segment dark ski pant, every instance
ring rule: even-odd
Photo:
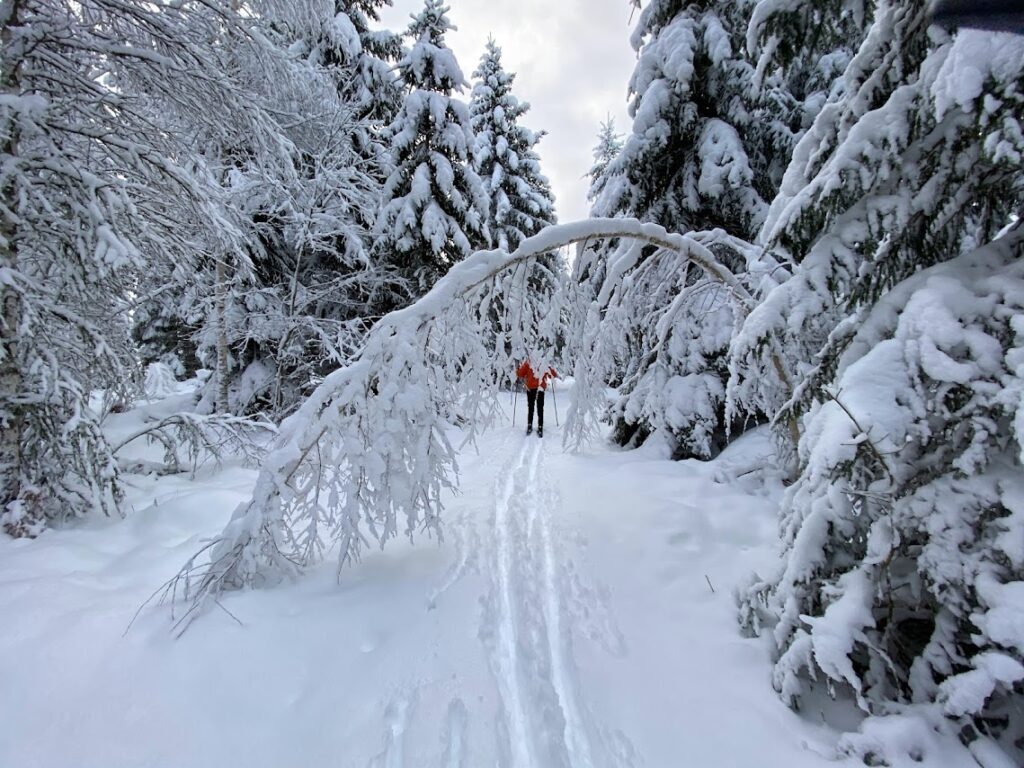
[[[527,427],[532,429],[535,407],[537,412],[537,424],[540,429],[543,429],[544,415],[544,395],[545,393],[543,389],[527,389],[527,404],[528,408]]]

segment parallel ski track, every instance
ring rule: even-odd
[[[571,561],[561,561],[556,545],[554,517],[562,506],[559,496],[544,467],[544,442],[530,436],[512,447],[494,481],[494,498],[489,530],[481,530],[467,513],[455,521],[451,530],[457,556],[438,586],[426,596],[429,610],[471,569],[483,565],[490,584],[479,629],[497,689],[499,708],[495,722],[499,768],[624,768],[633,764],[632,749],[620,733],[610,742],[606,732],[597,730],[582,696],[573,652],[573,630],[582,606],[587,614],[598,612],[599,605],[585,593]],[[408,768],[405,738],[418,697],[417,686],[406,684],[387,700],[384,716],[384,750],[371,759],[367,768]],[[441,733],[440,764],[443,768],[466,768],[471,764],[467,742],[470,713],[463,699],[457,695],[449,701]],[[599,640],[607,633],[586,626],[592,639]],[[502,452],[498,452],[493,463],[499,465]]]
[[[594,768],[587,716],[577,697],[578,686],[572,656],[570,628],[564,619],[563,590],[552,534],[551,513],[558,500],[542,470],[543,441],[528,437],[497,483],[493,530],[494,574],[496,593],[496,641],[493,645],[492,662],[503,707],[507,740],[506,765],[510,768]]]
[[[515,768],[531,768],[535,765],[520,680],[515,583],[513,573],[512,553],[514,546],[510,524],[511,504],[516,487],[516,477],[522,470],[532,441],[525,441],[516,458],[498,482],[499,492],[496,496],[494,520],[494,551],[496,562],[495,574],[499,601],[497,643],[493,665],[496,671],[498,688],[504,707],[508,734],[511,765]]]

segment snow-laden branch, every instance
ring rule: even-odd
[[[358,557],[371,540],[381,546],[398,534],[398,517],[404,517],[404,532],[411,537],[418,529],[440,536],[441,494],[456,485],[458,466],[446,431],[457,415],[472,424],[484,421],[497,384],[494,345],[484,344],[484,329],[494,332],[488,302],[500,275],[535,257],[581,242],[612,239],[631,240],[673,253],[704,270],[709,278],[725,287],[746,314],[754,304],[747,290],[706,246],[693,237],[670,233],[660,226],[629,219],[595,219],[547,228],[509,253],[500,250],[480,251],[455,266],[420,301],[386,316],[375,325],[355,362],[330,374],[295,413],[286,420],[262,467],[251,499],[239,506],[223,533],[188,563],[168,588],[170,597],[190,601],[179,626],[184,628],[210,600],[226,589],[272,584],[297,573],[322,555],[325,540],[340,543],[339,567]],[[620,259],[608,265],[619,279],[636,264]],[[594,318],[600,311],[595,301],[568,309]]]
[[[220,463],[225,455],[240,456],[246,465],[255,466],[262,456],[261,437],[277,431],[272,423],[228,414],[201,414],[182,412],[159,419],[154,419],[111,447],[111,453],[116,456],[121,449],[133,442],[143,438],[162,447],[164,452],[164,462],[161,466],[142,461],[121,461],[121,467],[129,471],[155,471],[161,474],[173,474],[185,471],[180,450],[184,449],[187,464],[193,473],[202,464],[209,461]]]

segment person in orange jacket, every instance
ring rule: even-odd
[[[516,371],[517,380],[523,380],[526,388],[528,413],[526,435],[532,434],[534,412],[536,408],[537,414],[537,437],[543,437],[544,405],[544,396],[549,379],[557,378],[557,372],[551,367],[538,379],[529,360],[524,360]]]

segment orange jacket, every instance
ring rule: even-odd
[[[548,380],[552,378],[557,378],[557,373],[552,367],[545,372],[539,381],[532,367],[528,361],[524,361],[516,371],[517,379],[524,379],[527,389],[534,390],[539,388],[546,390]]]

